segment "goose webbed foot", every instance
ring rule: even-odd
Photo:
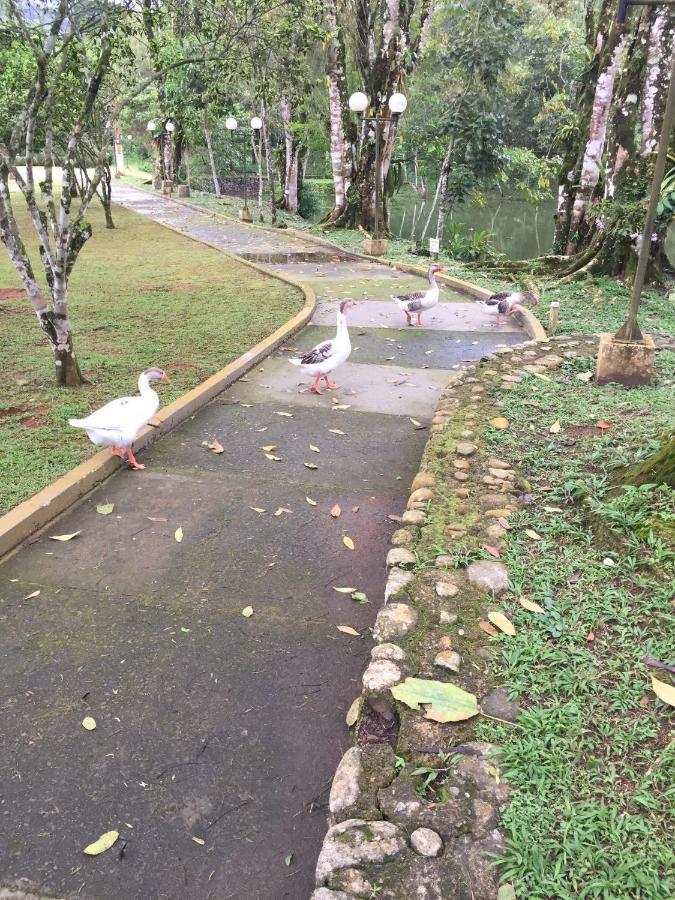
[[[129,465],[133,470],[142,470],[146,468],[145,465],[138,463],[130,447],[127,451],[127,457]]]

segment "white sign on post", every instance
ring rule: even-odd
[[[437,238],[429,238],[429,251],[432,253],[439,253],[440,247],[440,240]]]

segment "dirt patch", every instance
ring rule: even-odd
[[[4,418],[21,414],[26,412],[25,407],[10,407],[5,409],[0,409],[0,418]]]
[[[194,370],[198,368],[196,364],[182,363],[176,363],[172,362],[172,363],[167,364],[166,369],[168,372],[172,371],[179,371]]]
[[[593,426],[579,426],[575,427],[569,427],[565,429],[565,435],[574,438],[590,436],[596,437],[604,433],[603,429]]]
[[[25,298],[25,294],[22,290],[18,289],[4,288],[0,288],[0,300],[20,300]]]
[[[21,419],[20,422],[23,426],[30,428],[39,428],[44,427],[49,424],[45,418],[27,417]]]

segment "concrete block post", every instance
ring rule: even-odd
[[[601,334],[596,369],[596,384],[601,385],[612,382],[630,386],[646,385],[653,377],[653,373],[655,353],[655,345],[653,340],[649,335],[645,335],[642,341],[626,341],[618,340],[609,334]]]

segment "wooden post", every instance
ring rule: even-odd
[[[559,302],[555,301],[550,304],[549,314],[548,331],[549,336],[553,335],[557,331],[558,323],[559,306],[560,306]]]

